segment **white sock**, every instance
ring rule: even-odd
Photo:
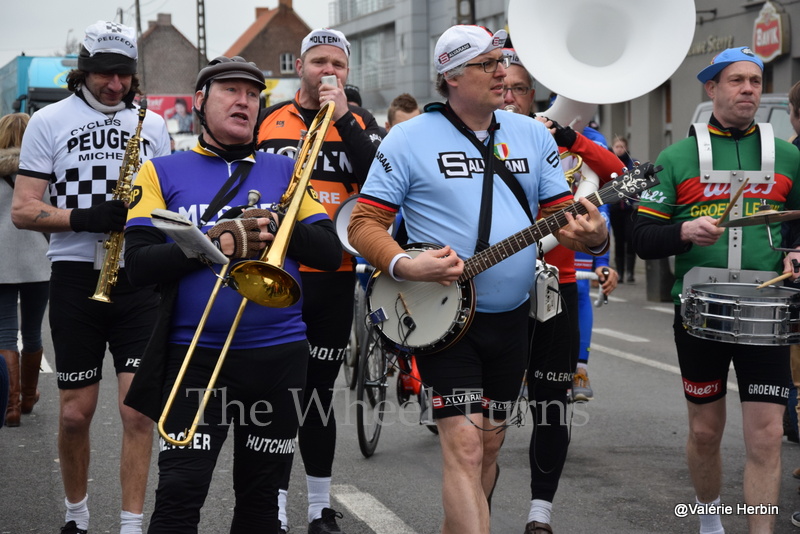
[[[700,522],[700,534],[724,534],[724,529],[722,525],[720,515],[718,514],[699,514]],[[709,503],[701,503],[697,497],[696,498],[697,504],[707,504],[720,505],[720,497],[718,496],[715,500]]]
[[[551,518],[552,503],[541,499],[531,500],[531,505],[528,518],[528,523],[535,521],[542,523],[550,524]]]
[[[142,528],[143,514],[137,514],[123,510],[120,513],[120,534],[142,534]]]
[[[309,523],[316,519],[321,518],[323,508],[330,508],[330,497],[331,477],[314,477],[306,475],[307,482],[308,502],[308,519]]]
[[[582,369],[588,372],[588,363],[579,362],[578,364],[577,362],[577,367],[578,369]]]
[[[278,502],[279,509],[278,514],[279,520],[281,524],[281,528],[288,532],[287,500],[288,498],[288,490],[279,489]]]
[[[77,528],[85,530],[88,530],[88,525],[90,516],[87,503],[88,503],[88,493],[79,503],[70,503],[65,496],[66,511],[65,518],[65,522],[75,521]]]

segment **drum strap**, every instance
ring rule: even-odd
[[[775,150],[774,135],[772,125],[768,123],[757,123],[761,141],[761,170],[714,170],[712,152],[711,137],[706,123],[696,123],[692,125],[697,143],[701,183],[709,183],[730,184],[730,196],[733,197],[747,178],[751,184],[772,184],[776,181],[774,175],[775,163]],[[729,227],[728,268],[737,271],[741,269],[741,259],[742,227]],[[741,195],[734,204],[730,213],[730,219],[742,218],[743,214],[744,195]]]

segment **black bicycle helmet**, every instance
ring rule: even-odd
[[[231,58],[223,56],[218,56],[199,72],[197,77],[195,91],[201,90],[214,80],[227,79],[243,79],[257,83],[262,91],[266,89],[265,78],[263,73],[253,62],[249,62],[239,56],[235,56]]]

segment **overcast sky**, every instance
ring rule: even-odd
[[[67,39],[82,38],[85,28],[98,20],[119,20],[117,13],[120,8],[123,12],[123,23],[136,27],[134,0],[79,0],[75,1],[55,0],[0,0],[0,66],[5,65],[23,51],[28,55],[52,56],[63,53]],[[256,7],[276,8],[279,0],[205,0],[206,38],[207,56],[211,58],[223,54],[254,21]],[[155,20],[158,13],[171,13],[173,25],[193,44],[197,45],[196,6],[195,0],[140,0],[142,31],[146,29],[150,20]],[[329,26],[328,10],[331,0],[293,0],[293,8],[304,21],[312,28]]]

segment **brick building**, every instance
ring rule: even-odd
[[[172,18],[170,14],[158,13],[156,21],[149,21],[149,26],[139,39],[140,54],[139,65],[139,74],[143,84],[143,90],[148,94],[171,95],[191,95],[194,91],[194,85],[199,69],[198,50],[196,46],[172,25]],[[203,65],[208,61],[203,58]]]
[[[188,133],[181,118],[186,110],[190,116],[195,82],[200,66],[207,64],[209,58],[198,58],[198,48],[172,25],[172,15],[159,13],[156,21],[151,21],[139,39],[139,75],[150,109],[164,115],[171,134]],[[312,30],[294,11],[291,0],[280,0],[276,8],[255,8],[255,20],[243,34],[239,36],[223,55],[230,57],[238,55],[256,63],[265,75],[269,101],[275,102],[293,97],[300,84],[293,65],[299,56],[302,39]],[[187,124],[191,122],[190,118],[186,118]]]
[[[254,22],[233,44],[224,55],[229,56],[239,55],[257,64],[265,74],[267,89],[267,103],[274,103],[293,98],[300,85],[295,69],[295,60],[299,57],[302,40],[312,29],[297,15],[292,6],[292,0],[279,0],[278,7],[273,9],[265,8],[256,8]]]
[[[299,57],[302,40],[312,29],[294,12],[291,0],[279,0],[279,6],[273,9],[265,8],[256,8],[254,22],[233,44],[224,55],[229,56],[238,55],[256,63],[262,70],[267,78],[296,78],[294,65],[295,59]]]

